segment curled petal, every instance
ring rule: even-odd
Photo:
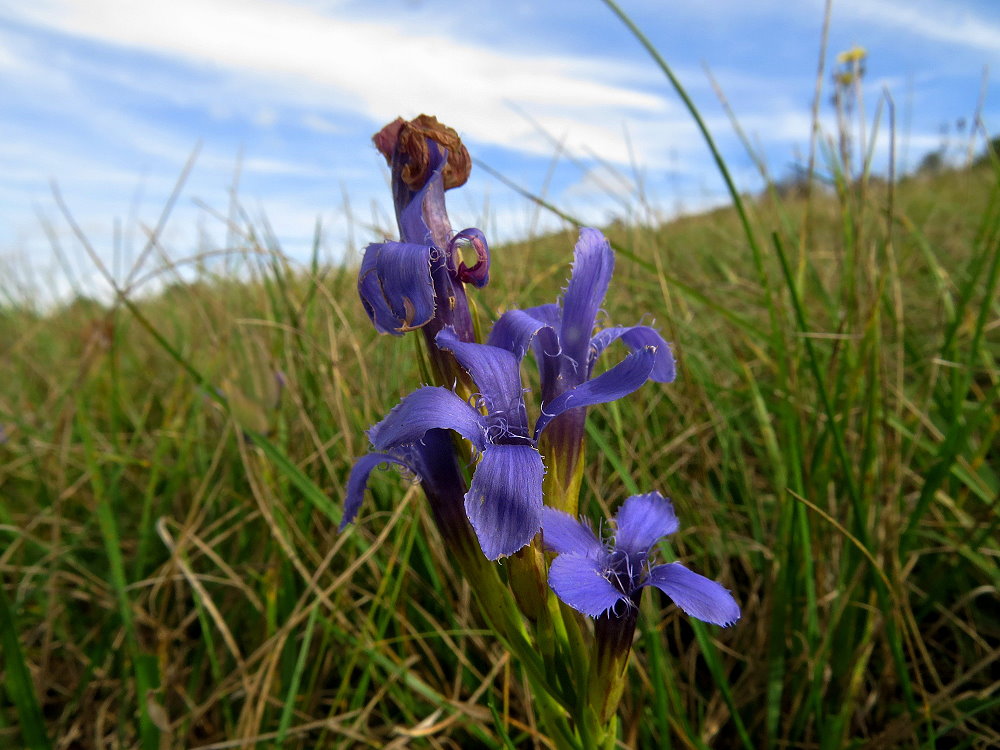
[[[604,548],[591,527],[583,521],[574,518],[568,514],[547,506],[542,508],[541,517],[544,544],[546,549],[561,554],[575,554],[593,558],[597,558],[604,554]]]
[[[441,329],[436,338],[436,342],[441,349],[452,352],[459,363],[472,377],[486,402],[486,407],[492,422],[502,421],[507,427],[506,431],[518,436],[527,437],[527,416],[523,399],[523,392],[518,361],[509,351],[490,345],[460,341],[451,329]]]
[[[716,625],[727,626],[734,624],[741,617],[740,608],[728,590],[716,582],[691,571],[679,563],[671,563],[653,567],[642,586],[651,585],[657,587],[671,598],[677,606],[689,615]]]
[[[539,370],[542,399],[549,400],[556,396],[560,387],[559,376],[562,360],[562,350],[558,335],[561,328],[562,310],[558,304],[546,304],[540,306],[524,309],[525,313],[549,326],[552,330],[551,336],[544,330],[531,341],[532,348]]]
[[[386,453],[370,453],[360,458],[353,467],[349,476],[342,520],[339,526],[340,532],[354,520],[361,505],[370,474],[377,465],[384,463],[394,463],[412,470],[411,466],[403,460]]]
[[[571,607],[591,617],[597,617],[621,601],[629,601],[627,597],[607,579],[605,565],[603,560],[583,555],[573,554],[561,554],[553,561],[549,569],[549,585],[561,600]]]
[[[529,346],[532,347],[539,370],[542,398],[548,401],[557,395],[561,348],[558,338],[561,310],[555,303],[521,310],[511,310],[503,314],[493,325],[487,343],[504,348],[512,352],[520,361],[524,357]]]
[[[581,369],[587,366],[591,337],[598,311],[602,303],[612,275],[614,266],[614,255],[607,240],[600,231],[590,228],[582,228],[575,249],[574,263],[571,278],[564,294],[559,339],[562,345],[563,353],[578,369],[576,382],[582,382],[588,374]]]
[[[411,243],[387,242],[367,245],[358,280],[359,295],[367,313],[379,332],[397,335],[424,325],[434,317],[435,310],[434,293],[430,270],[430,247]]]
[[[535,317],[527,310],[512,309],[502,314],[492,327],[486,343],[510,351],[518,360],[523,359],[533,341],[537,338],[545,356],[558,356],[559,348],[554,325]]]
[[[615,538],[615,548],[624,551],[632,557],[645,557],[658,540],[676,531],[679,523],[671,502],[657,491],[642,495],[634,495],[626,499],[615,516],[617,531]]]
[[[465,283],[470,283],[480,289],[489,282],[489,266],[490,260],[489,249],[484,235],[479,229],[469,228],[458,232],[449,243],[449,252],[453,257],[458,258],[457,273],[459,280]],[[466,265],[459,254],[458,242],[467,241],[477,253],[477,262],[471,267]]]
[[[477,450],[483,451],[487,444],[485,439],[486,419],[478,411],[448,389],[441,387],[428,386],[419,389],[405,397],[384,419],[369,430],[369,438],[376,450],[390,450],[401,446],[419,442],[428,430],[437,428],[453,430],[469,440]]]
[[[383,295],[375,267],[378,246],[369,245],[366,249],[358,279],[358,293],[365,311],[379,333],[394,333],[398,323]]]
[[[553,418],[570,409],[613,401],[632,393],[645,383],[655,362],[656,350],[651,346],[629,355],[620,363],[606,372],[567,391],[542,406],[542,414],[536,422],[535,433],[536,439]]]
[[[492,445],[485,452],[475,471],[465,502],[466,513],[477,535],[484,555],[491,560],[514,553],[529,543],[540,528],[540,512],[542,508],[542,482],[544,471],[541,457],[534,448],[526,445]]]
[[[605,329],[595,334],[591,340],[591,353],[592,361],[599,357],[608,346],[616,340],[621,339],[633,352],[648,346],[656,346],[657,354],[655,363],[649,378],[657,382],[672,382],[676,376],[675,362],[670,346],[655,329],[648,326],[633,326],[631,327],[613,327]]]

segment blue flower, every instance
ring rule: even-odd
[[[420,475],[419,461],[408,460],[402,454],[422,445],[429,430],[452,430],[468,440],[481,457],[464,500],[465,511],[487,559],[509,555],[528,544],[541,526],[543,463],[530,432],[520,376],[519,359],[509,351],[495,346],[460,341],[453,331],[445,328],[435,337],[438,348],[452,353],[480,390],[473,405],[446,388],[426,386],[405,397],[382,421],[370,429],[368,436],[376,452],[359,460],[349,479],[343,526],[352,521],[359,507],[371,468],[384,461],[399,463]],[[546,423],[566,409],[608,402],[629,394],[645,382],[657,356],[654,347],[644,347],[607,372],[571,390],[549,405],[535,434],[544,429]]]
[[[471,340],[471,328],[462,284],[470,283],[480,288],[488,283],[489,251],[483,232],[472,227],[453,235],[446,211],[444,193],[446,188],[460,185],[453,157],[460,151],[468,161],[468,155],[454,131],[441,125],[435,119],[422,116],[409,124],[399,120],[387,126],[374,139],[392,167],[392,185],[400,240],[369,244],[365,250],[358,280],[358,292],[366,312],[379,332],[397,335],[420,328],[437,319],[440,327],[452,324],[464,339]],[[477,261],[470,267],[463,263],[458,245],[467,242],[476,253]]]
[[[442,313],[451,311],[449,300],[454,297],[456,282],[470,283],[479,288],[488,283],[489,250],[483,233],[477,228],[464,229],[450,239],[444,250],[428,244],[390,241],[368,245],[363,256],[358,282],[359,295],[366,312],[379,332],[399,335],[423,327]],[[478,260],[471,268],[460,259],[459,244],[468,243],[476,252]]]
[[[610,327],[593,334],[597,316],[613,273],[614,255],[606,238],[597,229],[583,228],[576,246],[572,274],[560,304],[550,304],[504,313],[493,326],[487,342],[523,357],[529,347],[533,349],[540,371],[544,414],[550,412],[555,399],[590,379],[597,359],[611,343],[619,339],[634,352],[653,346],[657,354],[648,378],[660,382],[672,382],[675,377],[675,363],[669,346],[655,329],[648,326]]]
[[[729,592],[719,584],[692,571],[679,563],[650,566],[649,556],[658,541],[677,530],[679,524],[670,501],[657,492],[631,496],[620,507],[614,519],[616,532],[611,542],[602,542],[588,524],[547,506],[542,512],[543,541],[546,547],[558,554],[550,566],[548,583],[563,602],[589,616],[613,615],[618,604],[632,608],[644,586],[653,586],[664,592],[687,614],[710,623],[725,626],[735,623],[740,618],[740,608]]]

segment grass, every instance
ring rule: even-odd
[[[109,308],[81,300],[44,315],[21,303],[0,308],[4,376],[0,382],[0,581],[0,745],[31,747],[542,747],[524,677],[483,629],[466,584],[454,576],[418,489],[393,473],[375,477],[373,497],[350,533],[335,533],[347,472],[366,446],[363,432],[419,381],[412,340],[377,338],[357,301],[353,268],[292,268],[264,236],[245,226],[237,275],[212,273]],[[605,514],[631,492],[660,489],[673,498],[682,522],[673,553],[733,590],[745,613],[737,627],[718,631],[681,617],[666,599],[647,596],[620,725],[625,747],[994,747],[1000,744],[1000,582],[998,516],[1000,193],[992,166],[915,175],[890,184],[839,169],[836,155],[826,154],[830,188],[782,198],[776,191],[728,208],[654,227],[618,225],[608,230],[620,256],[606,309],[615,322],[652,314],[679,356],[678,382],[643,389],[625,401],[592,410],[584,502]],[[490,286],[475,296],[483,313],[550,301],[565,281],[574,232],[568,231],[496,250]]]

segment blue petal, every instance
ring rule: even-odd
[[[605,329],[595,334],[591,341],[591,356],[594,361],[614,341],[620,338],[633,352],[648,346],[654,346],[657,350],[656,361],[649,378],[658,382],[672,382],[676,375],[675,361],[670,346],[655,329],[647,326],[633,326],[631,327],[613,327]]]
[[[366,248],[359,273],[358,282],[358,292],[364,308],[370,319],[379,333],[391,333],[395,335],[403,335],[395,330],[399,323],[385,299],[377,273],[377,262],[381,245],[372,244]]]
[[[603,560],[576,554],[561,554],[553,561],[549,569],[549,585],[561,600],[571,607],[591,617],[597,617],[621,601],[629,599],[605,578],[605,565]]]
[[[542,398],[548,401],[557,395],[558,378],[561,361],[561,347],[558,339],[561,311],[559,306],[554,303],[521,310],[513,310],[506,313],[494,324],[487,342],[509,350],[520,360],[526,355],[527,346],[531,346],[539,369]]]
[[[437,345],[443,350],[452,352],[462,367],[469,372],[485,401],[491,424],[502,423],[505,427],[504,432],[527,438],[527,417],[523,396],[523,391],[518,360],[508,350],[486,344],[461,342],[451,329],[441,329],[436,338]]]
[[[536,439],[554,417],[570,409],[613,401],[632,393],[645,383],[655,362],[655,349],[651,346],[640,351],[630,354],[619,364],[599,376],[565,392],[542,406],[542,414],[536,422],[535,433]]]
[[[572,275],[563,298],[561,324],[559,337],[564,356],[570,359],[576,369],[578,383],[585,380],[591,337],[598,311],[602,303],[613,272],[614,256],[605,237],[597,229],[583,228],[575,248],[575,256]]]
[[[405,460],[410,463],[413,471],[418,475],[425,490],[429,490],[436,495],[455,494],[453,487],[457,474],[457,467],[452,433],[448,430],[435,428],[427,431],[421,440],[402,450],[406,451]],[[465,487],[463,483],[458,495],[464,495]]]
[[[642,495],[634,495],[626,499],[615,516],[617,531],[615,538],[615,547],[635,557],[645,557],[658,540],[676,531],[679,523],[670,501],[657,491]]]
[[[595,558],[599,557],[606,551],[590,526],[582,521],[574,518],[568,514],[547,506],[542,509],[541,518],[544,546],[549,550],[561,554],[570,553]]]
[[[359,295],[370,318],[379,332],[398,335],[422,326],[434,317],[435,310],[434,293],[430,271],[430,247],[416,244],[393,242],[369,244],[366,249],[359,275],[358,286]]]
[[[491,560],[514,553],[529,543],[540,528],[540,513],[542,506],[542,481],[544,470],[541,457],[534,448],[526,445],[495,445],[488,448],[476,468],[465,502],[466,513],[477,535],[484,555]]]
[[[453,430],[469,440],[478,451],[483,451],[487,444],[485,439],[486,419],[478,411],[448,389],[441,387],[428,386],[419,389],[405,397],[384,419],[369,430],[369,439],[377,450],[386,450],[420,441],[428,430],[436,428]]]
[[[527,310],[514,309],[503,313],[493,325],[486,343],[509,351],[519,360],[523,359],[536,336],[542,351],[542,356],[556,356],[560,353],[554,325],[534,316]]]
[[[349,476],[342,520],[339,526],[340,532],[354,520],[361,505],[370,474],[377,465],[384,463],[395,463],[412,470],[409,464],[391,455],[383,453],[370,453],[360,458],[353,467]]]
[[[562,310],[558,304],[547,304],[525,309],[525,313],[549,326],[554,333],[550,337],[544,330],[531,342],[532,348],[539,370],[541,390],[541,397],[547,401],[558,395],[558,390],[562,385],[559,381],[560,368],[563,363],[561,344],[557,336],[561,328]]]
[[[736,622],[741,615],[739,606],[728,590],[716,582],[691,571],[679,563],[672,563],[653,567],[642,586],[651,585],[657,587],[666,594],[687,614],[703,621],[722,626],[729,626]]]

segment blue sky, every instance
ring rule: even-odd
[[[367,242],[392,234],[384,165],[368,139],[386,121],[427,111],[458,130],[475,157],[593,224],[616,216],[663,217],[723,201],[722,184],[690,119],[660,73],[618,20],[599,0],[465,0],[87,0],[0,1],[0,267],[7,284],[55,295],[102,289],[99,274],[74,238],[53,199],[52,180],[103,262],[123,280],[196,144],[199,154],[162,239],[162,251],[175,260],[227,245],[231,189],[238,173],[238,200],[258,226],[265,216],[287,255],[304,262],[317,221],[321,221],[323,258],[353,258]],[[806,159],[823,13],[823,0],[621,1],[662,52],[702,110],[741,186],[755,190],[761,180],[731,126],[706,74],[709,70],[772,172],[779,176]],[[859,44],[868,51],[864,103],[870,118],[883,91],[889,91],[896,106],[897,165],[911,167],[947,138],[956,159],[969,143],[956,122],[972,122],[984,93],[981,116],[991,134],[1000,130],[996,84],[983,71],[1000,63],[1000,4],[989,0],[834,0],[826,81],[837,53]],[[453,224],[482,226],[496,240],[558,225],[480,169],[464,189],[450,193]],[[68,260],[69,278],[53,252],[43,219]],[[876,145],[876,166],[885,167],[889,140],[883,136]],[[825,95],[821,123],[830,134],[834,117]],[[647,206],[635,195],[640,183]]]

